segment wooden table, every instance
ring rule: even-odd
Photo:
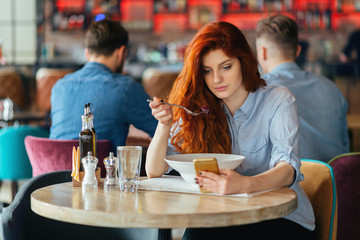
[[[283,217],[293,212],[297,207],[297,194],[289,188],[278,189],[249,198],[245,198],[225,196],[213,196],[209,195],[140,190],[136,193],[123,193],[118,190],[112,191],[106,191],[101,187],[95,192],[83,192],[81,188],[73,188],[71,183],[62,183],[38,189],[31,194],[31,207],[34,212],[45,217],[61,221],[94,226],[124,228],[157,228],[168,229],[175,228],[228,226],[259,222],[263,220]]]

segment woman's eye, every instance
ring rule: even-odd
[[[223,67],[224,70],[228,70],[233,66],[229,65],[227,65]]]
[[[211,72],[210,71],[209,69],[202,69],[203,74],[207,74]]]

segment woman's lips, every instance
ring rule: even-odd
[[[220,87],[216,87],[215,90],[219,92],[225,91],[227,87],[226,86],[222,86]]]

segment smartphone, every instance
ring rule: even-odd
[[[200,171],[204,171],[213,172],[219,174],[219,170],[217,160],[216,158],[195,158],[197,159],[193,159],[193,162],[195,170],[197,176],[199,176],[198,172]],[[211,193],[211,191],[205,189],[199,186],[201,192],[204,193]]]

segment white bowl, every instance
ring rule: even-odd
[[[186,182],[194,184],[196,175],[193,163],[193,159],[198,158],[208,158],[213,157],[217,159],[218,164],[219,168],[226,168],[235,169],[244,161],[245,157],[241,155],[230,154],[212,153],[201,153],[197,154],[187,154],[169,155],[164,158],[167,163],[174,169],[179,172],[182,177]]]

